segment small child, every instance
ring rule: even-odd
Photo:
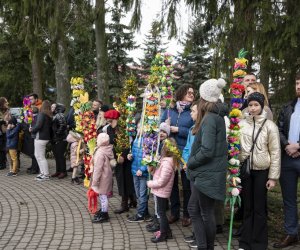
[[[111,160],[114,159],[113,149],[113,145],[110,144],[110,139],[108,134],[104,133],[100,133],[97,138],[97,146],[93,155],[93,171],[91,185],[89,192],[94,194],[99,195],[99,200],[101,205],[101,209],[96,213],[92,221],[94,223],[101,223],[109,221],[108,210],[108,194],[111,194],[112,192],[113,179],[112,170],[110,163]]]
[[[137,128],[138,133],[132,145],[132,152],[127,155],[128,160],[132,161],[131,167],[131,171],[133,176],[134,186],[138,203],[137,210],[137,214],[127,219],[128,222],[142,222],[149,216],[148,207],[148,194],[147,185],[148,175],[147,166],[142,164],[143,152],[142,148],[143,140],[140,141],[140,148],[139,145],[139,137],[140,123],[138,123]]]
[[[78,167],[82,165],[83,163],[84,144],[82,140],[82,135],[78,133],[71,131],[70,131],[66,139],[69,144],[70,142],[70,156],[71,168],[73,169],[71,183],[79,185],[80,183],[80,181],[78,177],[77,176]],[[78,151],[79,149],[79,153]]]
[[[6,174],[8,175],[6,176],[17,176],[18,166],[18,144],[19,138],[20,124],[17,123],[17,119],[14,117],[12,117],[8,123],[6,134],[7,141],[6,142],[6,146],[8,150],[9,155],[11,160],[10,168],[10,172]]]
[[[159,216],[157,210],[157,198],[154,194],[153,199],[154,197],[155,211],[155,216],[154,214],[152,223],[146,225],[146,230],[149,232],[157,232],[159,229],[160,228],[159,223]],[[160,130],[159,134],[160,138],[159,153],[160,155],[161,153],[161,151],[164,144],[164,141],[169,137],[170,133],[170,127],[167,123],[163,122],[160,125]],[[148,168],[149,173],[153,174],[153,168],[149,167]]]
[[[160,223],[160,230],[154,233],[154,237],[150,238],[153,243],[157,243],[172,238],[172,233],[169,225],[168,220],[166,213],[168,198],[170,197],[174,181],[175,171],[179,165],[179,161],[178,156],[174,153],[173,149],[177,147],[174,139],[169,137],[164,143],[161,154],[161,158],[158,167],[154,172],[153,180],[147,182],[148,187],[151,188],[151,192],[156,196],[158,212]]]

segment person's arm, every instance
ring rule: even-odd
[[[205,121],[203,121],[202,125],[199,132],[197,133],[201,133],[203,134],[201,143],[195,154],[189,158],[187,165],[188,168],[192,170],[204,164],[213,158],[214,153],[215,149],[216,139],[216,131],[217,129],[215,120],[211,117],[207,117]]]
[[[191,145],[192,147],[191,142],[191,130],[190,128],[190,132],[189,132],[186,144],[182,152],[182,157],[185,162],[187,162],[189,158],[190,155]]]
[[[57,134],[59,134],[60,135],[65,133],[67,126],[65,118],[63,114],[59,114],[56,121],[58,125],[58,127],[56,133]]]
[[[161,122],[165,122],[165,121],[167,118],[167,114],[168,110],[166,109],[163,114],[161,118]]]
[[[94,160],[94,166],[92,182],[92,186],[96,186],[98,184],[102,174],[105,161],[105,158],[101,155],[97,157]]]
[[[44,122],[45,117],[43,116],[46,116],[42,113],[39,113],[37,117],[37,120],[34,126],[32,127],[31,132],[34,133],[38,132],[42,127]]]
[[[148,180],[147,184],[149,188],[161,188],[165,186],[170,180],[170,176],[172,175],[172,171],[174,171],[172,166],[171,166],[169,162],[164,161],[161,167],[161,173],[158,179],[149,181]]]
[[[288,139],[284,133],[284,120],[285,112],[285,108],[282,108],[282,109],[279,115],[278,120],[278,124],[277,122],[279,133],[281,146],[284,150],[285,148],[288,144],[289,144]]]
[[[280,174],[281,158],[280,140],[279,135],[278,129],[276,125],[274,123],[270,130],[270,133],[268,137],[268,148],[270,156],[270,162],[271,162],[270,166],[269,175],[269,179],[271,179],[275,180],[279,179]]]
[[[7,133],[7,138],[10,139],[11,139],[16,136],[19,132],[20,128],[20,124],[17,124],[14,128],[8,129],[6,133]]]

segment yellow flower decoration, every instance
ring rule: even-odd
[[[234,110],[233,108],[229,115],[231,117],[241,117],[242,116],[242,112],[238,109],[235,108]]]
[[[80,95],[79,99],[80,103],[87,103],[89,100],[89,95],[86,91],[85,93]]]
[[[239,77],[237,76],[241,77],[244,77],[247,73],[245,71],[241,70],[238,70],[234,72],[233,75],[235,77]]]

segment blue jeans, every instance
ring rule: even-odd
[[[286,234],[293,235],[298,235],[298,218],[297,197],[297,193],[298,179],[300,176],[300,158],[295,158],[289,157],[284,151],[282,158],[282,164],[280,182],[282,192],[284,207],[284,225]]]
[[[144,217],[145,216],[148,214],[148,198],[147,179],[148,181],[147,177],[142,176],[138,176],[134,175],[133,178],[136,195],[138,201],[137,212],[138,216]]]

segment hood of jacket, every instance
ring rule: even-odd
[[[54,114],[60,113],[64,113],[66,108],[65,107],[63,104],[58,103],[56,106],[55,111],[54,109]]]
[[[80,135],[79,133],[72,131],[70,131],[67,137],[67,141],[70,143],[72,143],[76,141],[80,141],[78,140],[82,139],[81,133]]]
[[[227,116],[228,116],[229,110],[228,105],[226,103],[218,102],[217,101],[216,105],[214,105],[213,109],[209,112],[214,113],[215,113],[222,117]]]

